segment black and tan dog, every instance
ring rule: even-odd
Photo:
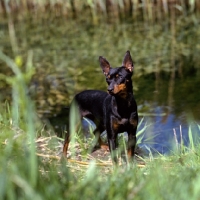
[[[85,117],[95,122],[96,126],[96,130],[94,132],[95,136],[100,140],[99,136],[105,129],[107,132],[107,137],[108,143],[112,158],[112,159],[116,164],[118,161],[117,156],[115,152],[118,146],[118,142],[117,137],[118,133],[127,132],[128,134],[128,154],[129,158],[132,158],[134,154],[136,142],[136,133],[138,121],[137,105],[133,95],[133,91],[132,82],[131,78],[133,73],[133,62],[129,51],[127,51],[123,60],[122,67],[112,68],[107,60],[101,56],[99,58],[100,65],[106,78],[106,81],[108,85],[107,92],[96,90],[86,90],[80,93],[75,96],[74,100],[78,106],[80,113],[81,117]],[[70,138],[69,134],[67,134],[64,145],[63,150],[64,155],[68,154],[67,153]]]

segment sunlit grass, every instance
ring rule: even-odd
[[[200,179],[198,173],[200,169],[199,164],[199,154],[200,150],[199,146],[195,146],[194,150],[185,152],[184,154],[175,154],[172,156],[164,156],[148,157],[144,158],[145,165],[131,164],[127,169],[125,165],[113,169],[112,165],[105,162],[95,162],[93,158],[92,162],[75,160],[76,159],[63,160],[60,155],[62,147],[62,141],[55,136],[35,138],[35,145],[38,147],[34,150],[38,161],[38,173],[35,178],[37,183],[34,187],[27,176],[30,168],[30,164],[28,156],[30,143],[19,138],[23,136],[15,137],[11,153],[7,154],[6,149],[12,143],[1,143],[3,149],[3,153],[0,157],[2,163],[0,173],[0,183],[4,185],[1,189],[0,195],[1,199],[7,198],[12,199],[28,199],[32,198],[43,199],[52,199],[52,195],[56,195],[57,199],[67,198],[68,199],[86,199],[90,198],[101,199],[120,199],[124,198],[129,199],[164,199],[168,198],[179,199],[197,199],[200,189],[199,183]],[[11,123],[4,132],[6,132],[12,127]],[[4,117],[1,126],[4,124]],[[20,130],[25,134],[24,130]]]

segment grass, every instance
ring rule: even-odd
[[[19,69],[15,62],[0,52],[0,58],[14,71],[15,75],[11,78],[3,77],[12,85],[13,91],[13,102],[11,106],[6,103],[1,105],[0,110],[0,141],[1,145],[0,164],[0,199],[7,199],[11,200],[20,199],[84,199],[116,199],[162,199],[182,199],[199,199],[200,193],[200,164],[200,144],[195,145],[192,136],[192,127],[189,131],[189,134],[191,147],[187,147],[187,151],[175,153],[171,156],[144,157],[145,166],[138,163],[129,163],[128,169],[125,164],[114,168],[112,165],[106,162],[95,161],[95,158],[90,161],[66,160],[61,158],[62,144],[62,139],[52,136],[42,127],[35,114],[35,110],[33,104],[26,93],[26,86],[28,79]],[[27,70],[31,75],[32,65],[30,60]]]

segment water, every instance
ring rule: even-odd
[[[19,66],[22,71],[26,72],[26,61],[30,50],[33,54],[33,58],[32,63],[36,70],[30,86],[30,94],[36,105],[38,114],[42,118],[51,118],[51,123],[59,129],[68,120],[66,108],[76,93],[85,89],[95,89],[106,90],[106,82],[98,63],[98,58],[100,55],[106,57],[113,67],[120,66],[125,52],[129,49],[135,64],[135,69],[133,79],[134,93],[138,106],[140,119],[142,122],[137,131],[143,130],[142,139],[139,135],[140,146],[149,152],[149,150],[162,153],[168,153],[177,148],[177,143],[185,142],[186,146],[189,142],[188,132],[190,128],[194,136],[199,134],[200,108],[200,97],[199,93],[200,77],[200,51],[198,42],[200,41],[200,26],[198,22],[199,18],[194,16],[183,21],[176,21],[173,27],[166,23],[149,25],[151,24],[137,23],[107,24],[93,25],[86,21],[82,22],[72,21],[64,19],[49,19],[37,20],[30,18],[16,22],[10,21],[8,22],[14,26],[7,26],[8,21],[0,21],[0,36],[1,50],[12,58],[18,63],[23,63]],[[0,88],[1,94],[0,98],[2,102],[9,98],[10,90],[5,81],[0,81]],[[0,73],[10,76],[12,72],[8,70],[4,63],[0,61]]]

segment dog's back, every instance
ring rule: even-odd
[[[85,117],[90,119],[93,121],[99,126],[103,128],[104,124],[103,120],[104,116],[103,109],[104,105],[104,101],[109,94],[103,91],[95,90],[86,90],[82,92],[77,94],[74,99],[79,109],[79,110],[81,117]],[[102,131],[104,130],[100,130],[98,131]],[[105,126],[104,129],[105,131]],[[98,126],[97,128],[99,128]]]

